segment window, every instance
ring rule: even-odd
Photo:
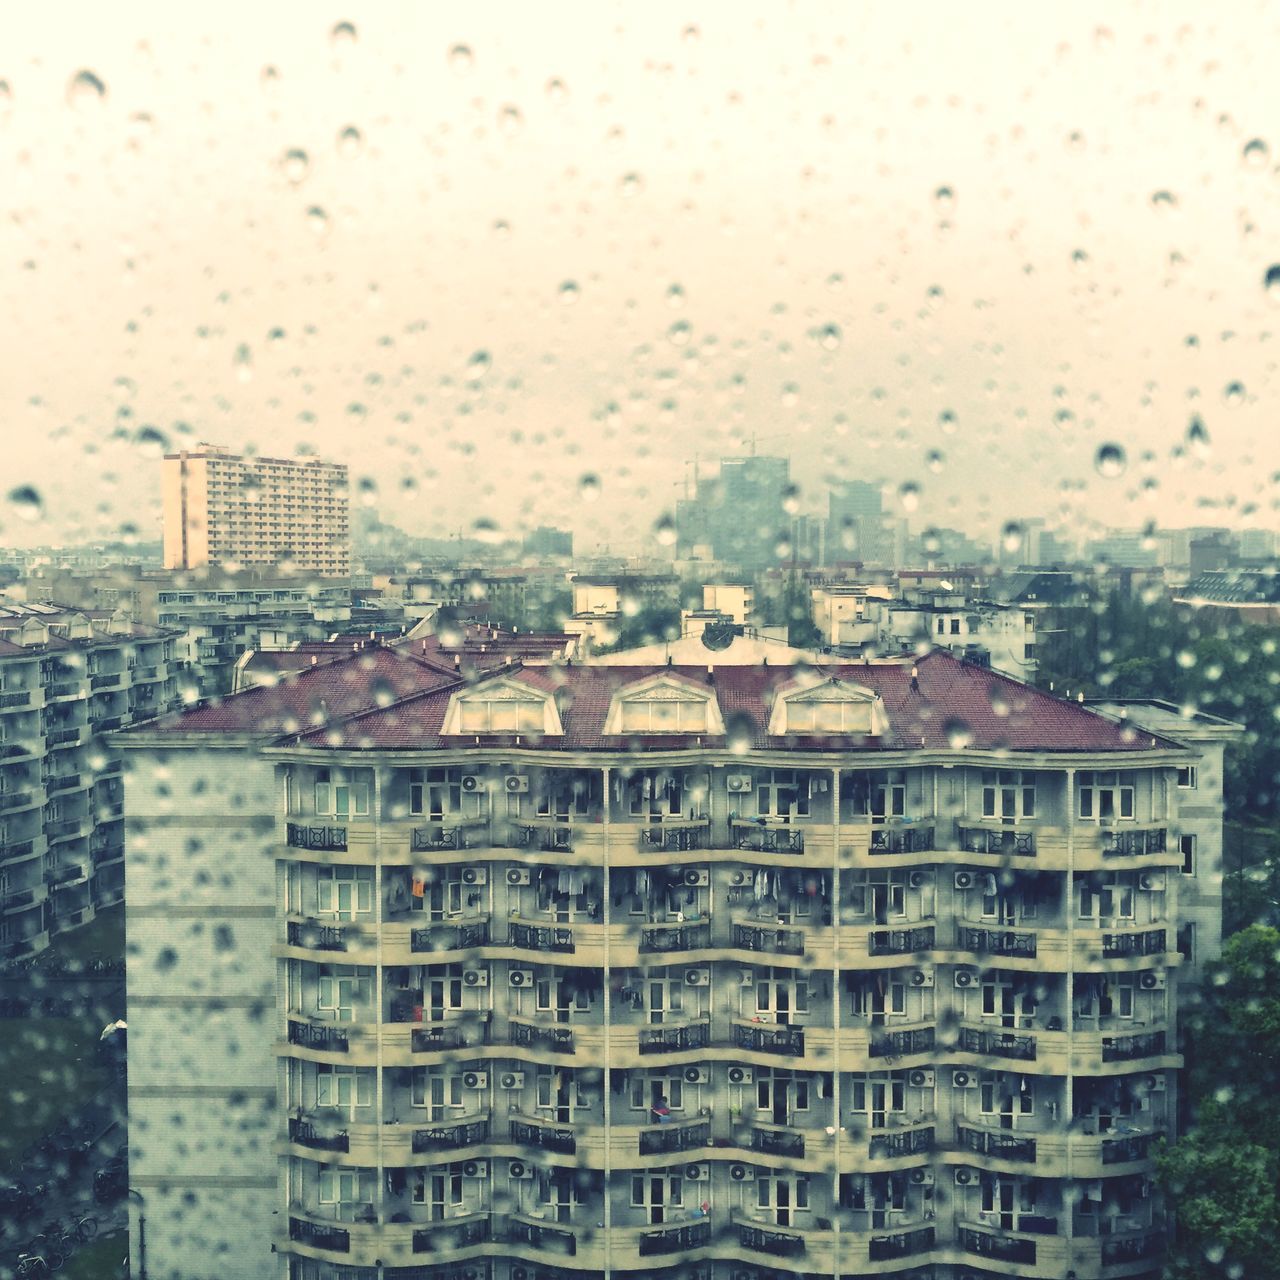
[[[320,1169],[318,1180],[318,1193],[320,1204],[358,1204],[369,1203],[374,1199],[375,1175],[372,1170],[356,1170],[329,1167]]]
[[[678,816],[683,812],[683,789],[681,775],[664,771],[658,771],[635,775],[626,782],[629,811],[632,816],[645,817]]]
[[[435,768],[426,770],[416,769],[409,772],[409,799],[411,815],[428,817],[437,820],[459,813],[462,807],[461,774],[456,770]]]
[[[317,985],[317,1010],[329,1014],[337,1021],[354,1021],[357,1006],[367,1005],[371,999],[372,979],[368,970],[351,966],[321,965]]]
[[[852,1082],[851,1109],[856,1113],[881,1117],[877,1120],[872,1120],[872,1127],[884,1127],[885,1122],[883,1116],[887,1113],[899,1113],[905,1111],[905,1087],[903,1079],[897,1076],[868,1074],[859,1077],[855,1076]]]
[[[425,1068],[414,1068],[411,1084],[411,1105],[415,1107],[440,1106],[452,1108],[463,1108],[463,1103],[462,1079],[460,1075],[447,1075],[437,1072],[430,1072]]]
[[[684,1111],[683,1089],[684,1081],[678,1074],[669,1077],[632,1073],[629,1079],[628,1094],[629,1107],[633,1110],[648,1112],[661,1096],[665,1098],[670,1112]]]
[[[810,786],[807,774],[790,770],[775,770],[760,774],[757,785],[757,810],[759,815],[786,818],[810,816]]]
[[[1192,876],[1196,875],[1196,856],[1197,836],[1193,834],[1184,834],[1179,837],[1179,847],[1182,858],[1182,874]]]
[[[1135,816],[1135,791],[1132,772],[1106,772],[1082,771],[1079,776],[1078,793],[1078,816],[1083,821],[1107,822],[1117,820],[1132,820]]]
[[[1015,1079],[1002,1073],[983,1073],[979,1088],[980,1102],[980,1112],[984,1115],[1009,1115],[1016,1114],[1029,1115],[1034,1113],[1034,1101],[1033,1082],[1030,1077],[1020,1076]]]
[[[624,700],[622,705],[621,732],[626,733],[703,733],[707,731],[706,703],[702,700],[650,697],[645,699]]]
[[[786,709],[787,733],[869,733],[872,727],[870,704],[859,699],[829,699],[790,700]]]
[[[961,627],[960,619],[956,618],[950,619],[950,634],[955,635],[960,635]]]
[[[316,771],[315,788],[315,811],[317,815],[341,817],[358,816],[369,816],[369,786],[367,782],[350,782],[338,776],[335,770],[321,769]]]
[[[316,1079],[316,1108],[348,1108],[370,1106],[373,1101],[373,1073],[343,1066],[318,1064]]]
[[[487,733],[542,733],[545,724],[543,703],[530,699],[473,697],[460,700],[459,706],[459,732],[466,734]]]
[[[1030,819],[1036,816],[1036,797],[1035,774],[1029,771],[1009,770],[983,770],[982,775],[982,817],[1007,822],[1013,822],[1021,818]]]
[[[356,914],[369,914],[372,910],[372,869],[346,866],[336,866],[317,869],[317,915],[328,916],[348,921]]]
[[[1196,766],[1182,766],[1177,769],[1177,788],[1182,789],[1196,789],[1198,785],[1198,770]]]
[[[1134,918],[1134,885],[1131,877],[1118,873],[1106,878],[1100,876],[1081,879],[1078,886],[1079,918],[1086,920],[1130,920]]]

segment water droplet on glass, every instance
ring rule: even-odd
[[[1071,264],[1073,269],[1078,271],[1086,268],[1089,263],[1089,256],[1087,252],[1081,249],[1075,249],[1071,256]]]
[[[273,65],[265,65],[260,73],[259,78],[260,87],[267,93],[274,93],[278,88],[281,74],[278,68]]]
[[[583,502],[592,503],[597,502],[601,495],[602,487],[599,477],[592,473],[587,473],[580,476],[578,484],[579,496]]]
[[[818,331],[818,341],[823,348],[830,351],[838,348],[842,340],[842,331],[839,325],[829,322]]]
[[[782,490],[782,508],[787,514],[794,515],[798,513],[800,506],[800,488],[794,484],[789,484]]]
[[[0,118],[7,116],[11,109],[12,105],[12,92],[10,84],[7,80],[0,79]]]
[[[678,309],[684,306],[686,298],[685,292],[682,286],[678,284],[673,284],[668,287],[665,297],[668,306],[674,309]]]
[[[1164,188],[1153,193],[1151,197],[1151,203],[1154,208],[1162,210],[1169,210],[1177,206],[1177,200],[1173,193]]]
[[[1191,418],[1186,434],[1186,442],[1189,449],[1197,456],[1202,458],[1207,457],[1210,451],[1210,443],[1209,434],[1201,418],[1197,415]]]
[[[134,445],[144,457],[153,458],[158,458],[162,456],[169,446],[169,439],[165,432],[153,425],[141,425],[135,432],[133,438]]]
[[[904,510],[910,512],[915,511],[918,507],[920,499],[920,487],[915,481],[906,481],[900,487],[898,491],[899,500]]]
[[[489,518],[481,517],[474,522],[472,528],[473,536],[479,541],[488,545],[495,545],[502,540],[501,532],[497,524]]]
[[[949,211],[955,202],[955,194],[952,187],[945,185],[938,187],[934,193],[934,203],[942,211]]]
[[[1009,553],[1019,552],[1023,544],[1025,533],[1022,525],[1016,521],[1010,521],[1005,523],[1001,531],[1001,545],[1003,550]]]
[[[308,207],[306,215],[308,225],[315,235],[322,235],[328,230],[329,222],[329,217],[326,211],[319,205]]]
[[[622,195],[627,198],[635,196],[643,189],[644,183],[641,175],[633,171],[625,174],[619,181],[619,190]]]
[[[237,346],[233,359],[233,363],[238,381],[247,382],[252,378],[252,369],[253,361],[251,349],[247,343],[242,343]]]
[[[1272,302],[1280,304],[1280,263],[1269,266],[1264,275],[1264,288]]]
[[[945,434],[954,434],[957,429],[957,417],[954,411],[948,409],[940,412],[938,416],[938,424],[941,431]]]
[[[1267,164],[1269,157],[1269,148],[1267,143],[1259,138],[1255,138],[1246,143],[1242,151],[1242,159],[1249,168],[1262,168]]]
[[[270,329],[266,336],[268,344],[278,344],[286,338],[286,331],[281,327],[277,326]]]
[[[941,450],[935,449],[931,449],[926,453],[925,458],[926,466],[932,473],[936,474],[941,472],[945,464],[945,455]]]
[[[355,44],[358,38],[357,30],[354,24],[348,21],[341,21],[333,26],[330,33],[331,44],[337,49]]]
[[[337,139],[337,148],[339,155],[345,158],[353,158],[359,155],[363,148],[364,139],[359,129],[354,126],[347,126],[339,132]]]
[[[376,482],[372,477],[362,476],[357,480],[357,491],[360,504],[366,507],[373,507],[377,501],[378,487]]]
[[[1244,384],[1239,381],[1232,381],[1225,386],[1223,393],[1223,399],[1225,404],[1231,407],[1237,407],[1244,402],[1246,391]]]
[[[478,382],[489,371],[492,361],[490,353],[486,350],[481,349],[474,352],[467,361],[467,373],[469,381]]]
[[[945,300],[945,292],[941,287],[936,285],[928,288],[926,292],[926,302],[930,309],[936,311],[941,307]]]
[[[659,545],[670,546],[675,544],[677,537],[677,530],[675,520],[668,514],[663,514],[655,523],[653,529],[654,536]]]
[[[472,49],[468,45],[459,43],[453,46],[449,51],[448,60],[449,66],[456,74],[463,75],[468,73],[472,70],[474,63],[474,57]]]
[[[281,158],[281,169],[287,181],[294,185],[301,183],[308,175],[310,168],[310,157],[304,149],[298,148],[290,148],[284,152]]]
[[[1075,415],[1073,411],[1067,408],[1063,407],[1055,411],[1053,418],[1054,423],[1059,430],[1066,431],[1071,430],[1075,423]]]
[[[699,40],[701,35],[700,28],[694,24],[690,24],[685,27],[682,32],[682,40],[687,44],[696,44]]]
[[[787,382],[782,386],[780,397],[781,402],[784,407],[793,407],[799,402],[799,387],[797,383],[793,382]]]
[[[681,320],[672,324],[667,331],[667,339],[673,346],[687,346],[691,336],[691,326],[687,321]]]
[[[518,106],[509,103],[502,106],[499,112],[497,122],[499,131],[509,137],[518,133],[523,125],[523,116]]]
[[[838,292],[842,290],[845,282],[845,277],[840,272],[830,273],[826,279],[826,286],[829,291],[834,292]]]
[[[561,104],[569,97],[567,87],[563,81],[557,78],[553,78],[546,84],[546,94],[549,100],[556,104]]]
[[[921,535],[921,548],[926,554],[931,556],[939,553],[942,548],[942,536],[936,528],[930,527],[924,530]]]
[[[944,731],[949,747],[954,750],[960,750],[969,746],[973,740],[973,734],[970,725],[960,718],[950,718],[944,724]]]
[[[1123,474],[1127,466],[1127,457],[1125,451],[1120,445],[1113,443],[1105,443],[1098,448],[1095,457],[1095,468],[1100,476],[1107,478],[1115,478]]]
[[[575,281],[566,280],[559,287],[558,294],[560,302],[564,305],[574,305],[580,298],[580,287]]]
[[[67,93],[67,100],[70,106],[78,108],[95,105],[105,98],[107,90],[105,84],[95,72],[82,68],[69,82]]]
[[[27,522],[37,521],[43,515],[43,500],[38,490],[30,485],[21,485],[10,490],[7,496],[7,502],[14,515]]]
[[[504,219],[497,219],[492,223],[491,230],[495,237],[500,239],[504,239],[508,238],[511,232],[511,227],[509,222]]]

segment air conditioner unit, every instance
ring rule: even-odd
[[[527,776],[523,775],[513,775],[507,775],[504,781],[504,787],[507,793],[527,793],[529,790],[529,780]]]
[[[753,873],[745,870],[737,870],[732,872],[729,878],[729,883],[731,887],[741,887],[749,885],[753,882]]]
[[[953,1070],[952,1077],[952,1087],[964,1089],[976,1087],[977,1083],[976,1077],[972,1072],[961,1069]]]
[[[690,887],[704,887],[710,884],[709,870],[689,868],[683,872],[683,885]]]
[[[917,1068],[909,1071],[907,1078],[908,1084],[914,1087],[931,1088],[935,1086],[935,1072],[930,1069]]]
[[[750,987],[754,986],[754,971],[750,969],[741,969],[739,975],[739,982],[741,987]]]
[[[726,778],[726,788],[729,793],[734,794],[749,792],[753,790],[753,776],[748,774],[729,774]]]
[[[1141,873],[1139,880],[1140,889],[1154,891],[1164,891],[1166,887],[1166,880],[1165,873],[1161,871],[1151,871]]]
[[[489,1080],[488,1071],[469,1071],[462,1074],[462,1083],[464,1088],[475,1090],[487,1089]]]
[[[931,873],[923,870],[915,870],[910,873],[909,878],[910,887],[918,889],[924,887],[932,882],[932,878]]]
[[[688,986],[706,986],[710,984],[710,974],[709,970],[703,969],[688,969],[685,973],[685,984]]]
[[[709,1173],[707,1166],[696,1164],[690,1164],[683,1169],[683,1177],[690,1181],[708,1181]]]
[[[934,1184],[934,1173],[932,1169],[926,1168],[917,1168],[911,1170],[908,1175],[908,1180],[912,1185],[923,1186],[930,1186]]]
[[[972,969],[957,968],[954,973],[953,980],[955,988],[965,988],[973,986],[976,980],[976,975]]]
[[[730,1084],[745,1085],[753,1083],[754,1075],[752,1067],[744,1066],[729,1066],[727,1073],[727,1079]]]
[[[499,1086],[504,1089],[511,1090],[522,1090],[525,1085],[525,1073],[521,1071],[503,1072],[499,1078]]]
[[[489,1173],[488,1160],[474,1160],[465,1162],[462,1167],[463,1176],[469,1178],[487,1178]]]
[[[507,1172],[510,1179],[517,1180],[528,1180],[534,1177],[534,1169],[532,1165],[520,1160],[510,1160],[508,1164]]]
[[[469,867],[463,869],[460,879],[463,884],[472,886],[487,884],[488,880],[487,868],[482,867]]]
[[[742,1164],[731,1164],[729,1170],[730,1181],[741,1182],[755,1181],[755,1170],[753,1166]]]
[[[685,1084],[707,1084],[710,1080],[710,1075],[707,1069],[695,1066],[684,1067],[681,1075]]]
[[[933,969],[923,968],[911,970],[909,981],[912,987],[933,987],[935,977]]]
[[[484,789],[484,779],[476,775],[466,775],[461,778],[461,790],[465,793],[475,793]]]
[[[1167,1088],[1167,1077],[1163,1074],[1151,1074],[1144,1079],[1149,1092],[1165,1092]]]
[[[958,1186],[964,1186],[971,1185],[975,1180],[975,1173],[972,1169],[961,1166],[954,1169],[954,1183]]]
[[[484,969],[468,969],[463,971],[463,985],[471,987],[487,987],[489,983],[489,972]]]
[[[692,792],[705,792],[710,788],[706,773],[688,773],[682,776],[682,788]]]
[[[1146,990],[1164,990],[1167,985],[1167,976],[1163,971],[1147,970],[1140,973],[1138,983],[1140,988]]]
[[[508,972],[508,986],[517,988],[533,986],[534,978],[533,970],[528,969],[515,969]]]
[[[975,880],[975,875],[973,872],[960,870],[955,872],[954,879],[954,885],[957,890],[969,890],[974,886]]]
[[[512,867],[507,869],[505,877],[507,885],[515,887],[522,886],[527,886],[531,884],[531,874],[529,868],[520,868]]]

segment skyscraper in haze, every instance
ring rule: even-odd
[[[702,555],[744,569],[761,569],[777,563],[777,545],[791,533],[791,516],[784,511],[783,505],[789,484],[789,459],[782,457],[752,457],[721,460],[718,478],[700,485],[696,497],[681,501],[676,508],[680,556]]]

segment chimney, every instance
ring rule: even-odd
[[[318,663],[318,656],[313,653],[310,657],[310,663],[314,668]]]

